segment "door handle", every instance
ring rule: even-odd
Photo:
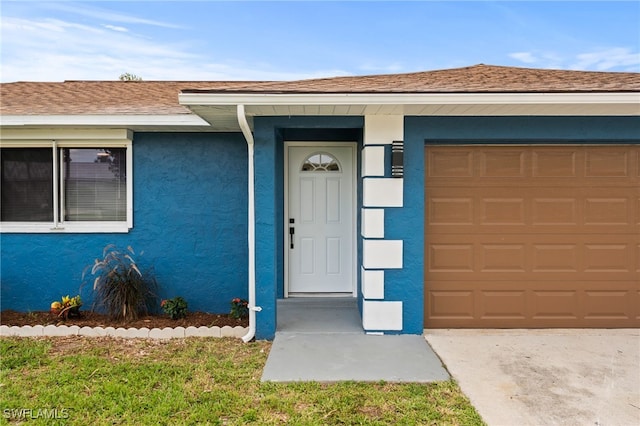
[[[295,228],[293,227],[289,227],[290,244],[290,248],[293,249],[294,249],[294,240]]]
[[[290,249],[294,249],[294,238],[295,230],[294,226],[290,226],[289,228],[290,244]],[[295,224],[295,219],[293,218],[289,218],[289,224],[291,225]]]

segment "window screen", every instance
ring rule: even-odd
[[[34,222],[53,221],[53,152],[51,148],[4,148],[0,150],[1,162],[1,221]]]

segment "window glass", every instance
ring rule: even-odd
[[[4,148],[0,150],[1,162],[1,221],[34,222],[44,222],[53,220],[53,152],[51,148]]]
[[[62,149],[63,161],[64,193],[64,221],[125,221],[127,212],[126,205],[127,198],[126,173],[126,148],[97,149],[93,148]]]
[[[301,171],[340,171],[339,165],[334,157],[328,154],[324,153],[317,153],[313,154],[306,159],[302,166]]]
[[[111,222],[127,222],[127,179],[126,148],[61,148],[54,152],[53,147],[45,148],[19,148],[0,148],[1,204],[1,222],[52,222],[61,219],[67,222],[98,221]],[[60,165],[59,172],[54,176],[54,163]],[[54,204],[57,197],[58,212],[54,211]],[[54,192],[56,186],[60,189]]]

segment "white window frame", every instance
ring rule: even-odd
[[[54,131],[44,132],[39,129],[37,131],[17,132],[11,132],[3,131],[0,148],[37,148],[50,147],[53,151],[53,218],[53,222],[0,222],[0,233],[128,233],[133,227],[133,155],[132,132],[125,130],[111,129],[100,131],[93,130],[77,131]],[[65,148],[126,148],[126,182],[127,192],[126,221],[65,221],[60,215],[60,207],[64,200],[64,178],[60,175],[63,168],[60,164],[63,160],[59,154],[59,150]],[[62,136],[62,138],[39,138],[48,134]]]

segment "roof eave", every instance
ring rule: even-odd
[[[572,92],[560,93],[552,92],[544,93],[366,93],[192,93],[183,92],[179,96],[180,105],[191,106],[214,106],[239,105],[322,105],[425,105],[436,104],[447,105],[464,104],[468,105],[499,104],[505,105],[542,104],[640,104],[640,92],[599,92],[577,93]]]

